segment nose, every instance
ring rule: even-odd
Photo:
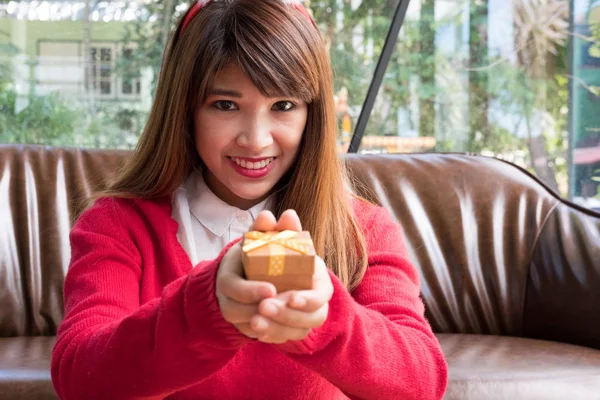
[[[240,146],[248,149],[257,152],[269,146],[273,143],[272,128],[272,124],[268,117],[259,114],[250,115],[244,119],[241,131],[237,138],[236,142]]]

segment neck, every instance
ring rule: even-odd
[[[247,210],[262,202],[269,197],[270,193],[265,194],[265,195],[255,199],[247,199],[239,197],[223,185],[214,182],[215,178],[214,175],[203,172],[203,179],[210,190],[220,199],[226,203],[242,210]]]

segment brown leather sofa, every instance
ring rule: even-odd
[[[600,399],[600,215],[561,200],[529,174],[511,164],[481,156],[425,154],[389,156],[357,155],[347,157],[347,163],[356,180],[356,192],[389,208],[404,226],[410,253],[422,276],[422,295],[427,305],[427,315],[440,340],[449,364],[449,384],[446,399]],[[126,152],[0,145],[0,399],[55,399],[49,369],[54,334],[63,314],[62,286],[69,259],[68,231],[83,199],[114,176],[118,164],[130,154]]]

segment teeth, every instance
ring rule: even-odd
[[[247,162],[244,160],[233,157],[232,158],[232,159],[235,163],[243,168],[250,169],[260,169],[264,168],[270,164],[274,159],[273,157],[263,160],[259,162]]]

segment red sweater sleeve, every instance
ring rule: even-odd
[[[71,231],[72,258],[65,282],[65,317],[58,330],[56,343],[53,351],[51,372],[54,387],[62,400],[75,399],[161,399],[176,391],[198,383],[227,364],[241,346],[250,341],[222,318],[215,295],[215,274],[226,247],[216,260],[201,263],[188,274],[176,280],[164,288],[162,296],[145,304],[140,305],[140,292],[143,263],[140,253],[120,219],[115,199],[103,199],[81,216]]]
[[[361,284],[351,294],[334,275],[330,273],[334,286],[334,294],[330,303],[328,319],[321,328],[313,330],[305,340],[283,344],[278,347],[295,360],[317,372],[353,399],[406,399],[425,400],[442,398],[447,384],[447,367],[439,344],[424,316],[424,307],[419,295],[420,289],[418,273],[407,259],[400,228],[385,209],[373,207],[370,217],[360,217],[365,221],[362,225],[367,238],[368,256],[368,269]]]

